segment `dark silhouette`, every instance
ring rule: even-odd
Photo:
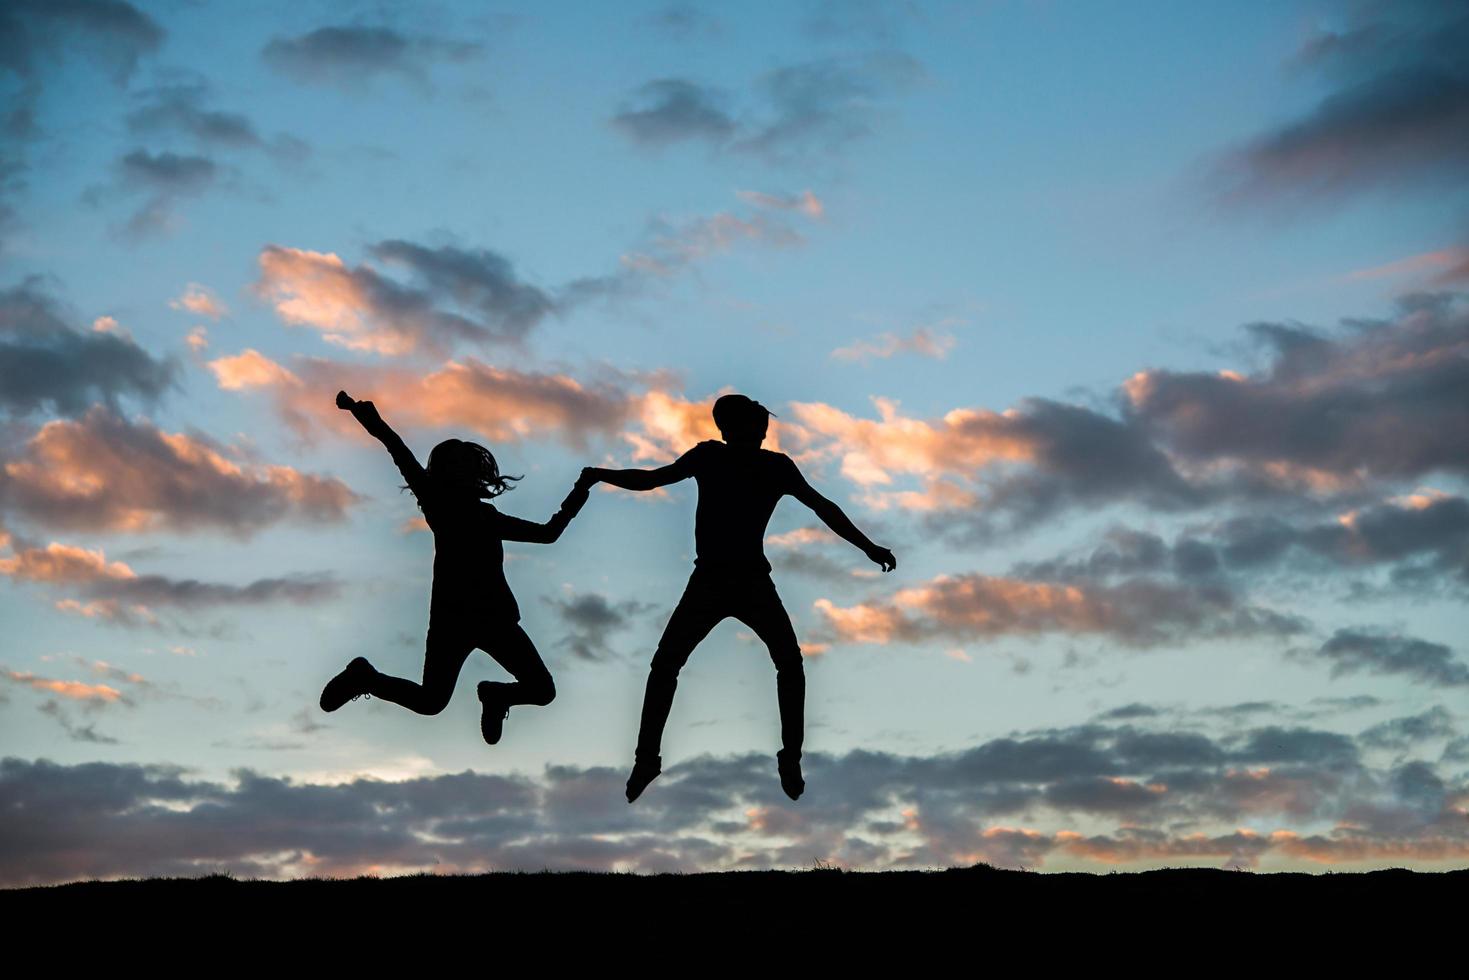
[[[329,712],[362,695],[379,697],[423,714],[437,714],[449,703],[462,666],[473,648],[483,649],[516,679],[513,683],[481,682],[476,689],[482,705],[481,731],[486,743],[497,744],[510,707],[519,704],[547,705],[556,697],[553,679],[529,637],[519,625],[520,611],[503,573],[503,540],[553,543],[587,500],[590,481],[583,475],[551,520],[542,525],[503,514],[485,500],[505,492],[518,477],[503,476],[492,453],[478,444],[452,439],[439,443],[429,455],[427,468],[421,466],[401,438],[382,420],[371,401],[354,401],[345,391],[337,393],[337,406],[352,413],[367,431],[384,444],[415,498],[434,536],[435,548],[430,614],[422,683],[382,674],[363,657],[357,657],[324,687],[319,706]]]
[[[871,542],[836,505],[809,485],[789,456],[760,448],[768,430],[770,411],[744,395],[722,395],[713,405],[713,416],[725,442],[703,441],[671,464],[654,470],[584,469],[583,481],[601,481],[627,490],[647,491],[693,477],[699,490],[695,529],[696,567],[656,649],[645,691],[635,763],[625,791],[630,804],[661,771],[661,740],[681,670],[694,649],[721,620],[731,616],[748,625],[766,645],[776,668],[782,747],[777,756],[781,787],[793,801],[805,790],[800,764],[804,725],[805,682],[802,655],[788,615],[775,588],[763,550],[765,529],[779,499],[787,493],[811,508],[832,531],[859,548],[886,572],[897,566],[892,552]]]

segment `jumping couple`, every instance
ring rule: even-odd
[[[782,746],[777,756],[781,787],[793,801],[805,790],[800,764],[803,735],[805,683],[801,652],[788,615],[776,591],[762,547],[766,526],[780,497],[789,494],[812,509],[832,531],[857,547],[886,572],[897,566],[892,552],[871,542],[836,505],[809,485],[789,456],[760,448],[768,430],[770,411],[746,396],[728,393],[714,402],[713,419],[724,440],[702,442],[668,465],[653,470],[585,468],[556,514],[544,525],[505,515],[487,501],[509,490],[516,477],[501,474],[492,452],[477,444],[450,438],[432,449],[425,468],[368,401],[357,401],[341,391],[335,401],[386,447],[434,534],[435,560],[422,683],[386,675],[358,656],[324,687],[319,706],[329,712],[364,694],[390,701],[422,714],[437,714],[448,704],[461,669],[472,649],[483,649],[515,678],[514,683],[479,683],[482,735],[489,744],[498,743],[510,707],[521,704],[548,705],[555,697],[553,680],[534,645],[519,624],[520,612],[503,572],[503,541],[553,543],[586,502],[590,488],[600,481],[631,491],[648,491],[692,477],[698,483],[695,568],[658,644],[646,686],[635,761],[625,792],[631,804],[661,772],[661,741],[681,670],[698,643],[726,616],[741,620],[766,644],[776,668]]]

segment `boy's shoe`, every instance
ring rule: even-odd
[[[654,756],[649,759],[638,757],[626,785],[626,798],[629,803],[634,802],[649,784],[661,774],[661,756]]]
[[[320,697],[319,703],[322,710],[326,712],[333,712],[349,701],[368,694],[368,683],[377,672],[365,658],[357,656],[343,670],[326,684]]]
[[[800,765],[800,753],[791,753],[783,749],[777,753],[778,768],[782,789],[791,800],[798,800],[804,791],[805,785]]]
[[[487,744],[496,745],[502,736],[504,720],[508,717],[509,706],[499,699],[496,689],[502,685],[482,680],[477,686],[477,695],[482,704],[481,725],[482,736]]]

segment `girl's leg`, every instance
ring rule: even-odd
[[[555,697],[555,686],[551,675],[531,640],[517,622],[493,627],[478,645],[482,649],[515,678],[515,682],[491,684],[494,700],[505,707],[521,704],[549,705]]]
[[[403,706],[420,714],[431,715],[441,712],[449,703],[462,666],[473,647],[472,642],[464,637],[461,630],[437,628],[431,623],[427,637],[422,683],[378,673],[367,683],[367,692],[374,696]]]

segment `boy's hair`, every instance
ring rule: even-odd
[[[448,439],[440,443],[430,452],[425,470],[437,485],[449,488],[460,488],[478,498],[493,498],[513,488],[510,481],[517,481],[523,477],[501,474],[496,459],[488,449],[476,443],[453,439]]]
[[[740,434],[754,430],[758,431],[774,413],[752,399],[740,394],[726,394],[716,400],[712,408],[713,419],[720,432],[727,437],[732,434]]]

